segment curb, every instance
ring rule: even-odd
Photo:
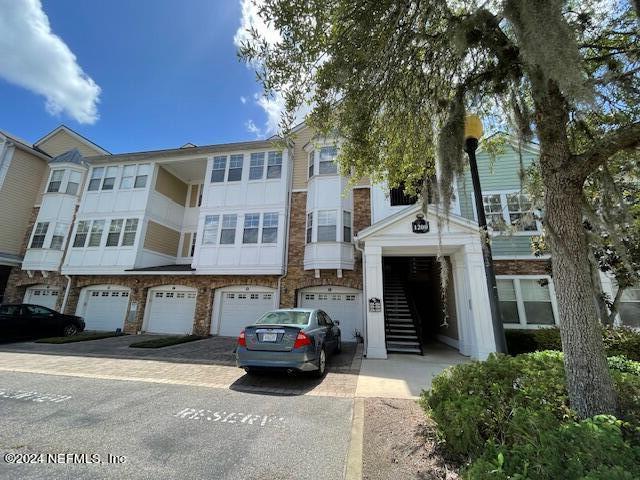
[[[345,480],[361,480],[363,467],[363,445],[364,423],[364,398],[354,398],[353,417],[350,442],[346,465]]]

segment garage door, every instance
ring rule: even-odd
[[[316,308],[324,310],[332,319],[340,321],[340,326],[343,341],[354,341],[353,333],[356,329],[362,335],[363,329],[362,294],[359,290],[346,289],[338,287],[316,287],[318,288],[305,289],[301,291],[298,304],[304,308]]]
[[[196,304],[196,292],[192,290],[181,289],[177,287],[174,289],[152,289],[150,293],[149,304],[147,308],[149,308],[146,331],[153,333],[186,334],[192,334]]]
[[[275,294],[271,292],[226,291],[222,293],[222,297],[220,315],[220,324],[219,335],[224,336],[238,336],[241,330],[248,325],[252,324],[266,312],[275,309]]]
[[[55,288],[48,288],[44,287],[31,287],[26,290],[24,303],[38,305],[53,309],[55,308],[58,298],[60,294],[60,290]]]
[[[86,305],[83,313],[80,314],[85,318],[86,330],[113,331],[119,328],[123,328],[129,302],[129,290],[123,288],[113,287],[108,289],[91,289],[86,291],[85,296]]]

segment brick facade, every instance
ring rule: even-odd
[[[280,308],[287,308],[296,306],[297,300],[297,293],[300,289],[315,286],[334,285],[359,289],[363,288],[361,253],[356,249],[354,253],[355,259],[354,270],[343,270],[342,278],[338,278],[336,270],[320,270],[320,278],[315,278],[315,270],[304,270],[304,259],[306,224],[306,214],[307,192],[293,192],[290,219],[288,262],[287,274],[281,285]],[[353,192],[354,212],[353,223],[354,235],[371,224],[370,188],[354,188]]]
[[[551,275],[551,261],[547,259],[533,260],[522,260],[515,259],[511,260],[494,260],[495,275]]]

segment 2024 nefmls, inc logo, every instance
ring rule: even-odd
[[[425,220],[423,214],[417,214],[416,219],[412,223],[412,229],[413,233],[421,234],[428,233],[430,229],[429,222]]]

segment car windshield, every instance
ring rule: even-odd
[[[298,311],[275,311],[266,313],[258,320],[254,323],[259,324],[272,324],[295,325],[308,325],[310,316],[310,312]]]

